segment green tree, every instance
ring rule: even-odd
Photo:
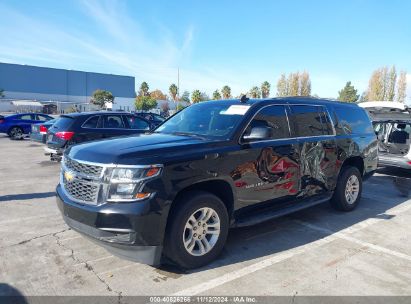
[[[251,88],[249,92],[249,96],[252,98],[259,98],[261,97],[261,93],[259,88],[256,86],[255,86]]]
[[[102,90],[98,89],[93,92],[90,102],[95,105],[99,106],[100,108],[104,108],[106,105],[106,103],[113,103],[114,101],[114,97],[111,92],[104,90]]]
[[[148,111],[152,109],[157,107],[157,103],[156,99],[155,99],[150,96],[149,96],[140,95],[136,97],[135,106],[137,110]]]
[[[339,100],[345,102],[355,102],[359,99],[360,95],[357,94],[357,89],[354,88],[354,87],[349,80],[343,89],[339,91],[338,101]]]
[[[176,108],[177,111],[181,111],[183,109],[187,107],[188,106],[185,106],[179,103]]]
[[[174,101],[176,101],[178,93],[178,88],[174,83],[170,85],[169,90],[170,95]]]
[[[261,92],[262,98],[266,98],[269,97],[270,93],[270,90],[271,86],[269,82],[268,81],[264,81],[261,85]]]
[[[287,79],[285,74],[281,74],[281,75],[277,83],[277,96],[280,97],[289,96],[288,85]]]
[[[142,96],[148,96],[149,94],[149,86],[147,82],[142,82],[140,86],[139,95]]]
[[[190,93],[188,91],[184,91],[181,98],[181,101],[188,103],[190,103]]]
[[[222,97],[219,91],[220,90],[216,90],[213,92],[213,96],[212,99],[214,100],[218,100],[222,99]]]
[[[0,89],[0,98],[3,98],[5,96],[4,91],[4,89]]]
[[[398,102],[402,102],[403,103],[405,102],[406,94],[407,81],[406,78],[406,72],[404,71],[402,71],[398,80],[397,87],[397,91],[396,98]]]
[[[229,86],[225,85],[225,87],[224,85],[221,91],[223,99],[227,99],[231,98],[231,88]]]
[[[197,103],[203,100],[202,97],[203,97],[201,91],[199,90],[194,90],[191,95],[191,99],[192,103]]]

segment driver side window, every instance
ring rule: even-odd
[[[264,108],[259,111],[254,117],[244,132],[243,137],[249,136],[254,128],[267,128],[269,132],[268,138],[263,140],[273,140],[278,139],[289,138],[290,136],[289,128],[287,119],[285,106],[281,105],[273,105]],[[260,141],[258,140],[250,140],[253,141]]]

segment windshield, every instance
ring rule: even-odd
[[[248,105],[232,105],[221,102],[220,104],[217,102],[203,102],[191,106],[176,114],[160,126],[155,132],[162,133],[183,133],[189,135],[197,135],[225,139],[229,139],[232,133],[240,122],[250,106]]]

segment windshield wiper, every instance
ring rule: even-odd
[[[195,137],[204,139],[206,137],[195,133],[183,132],[172,132],[169,134],[178,135],[184,136]]]

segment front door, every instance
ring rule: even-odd
[[[232,155],[233,161],[237,165],[231,173],[236,189],[239,210],[246,207],[253,207],[272,204],[276,202],[292,199],[299,193],[299,157],[298,144],[296,140],[290,138],[290,131],[287,118],[286,106],[282,105],[272,105],[263,108],[256,114],[246,129],[241,139],[241,149]],[[254,127],[266,127],[270,130],[268,138],[261,140],[247,140],[245,139]]]

